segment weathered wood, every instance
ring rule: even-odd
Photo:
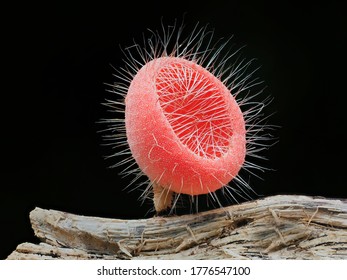
[[[22,243],[7,259],[347,259],[347,199],[331,199],[302,196],[274,196],[266,198],[228,207],[190,215],[166,217],[155,217],[147,219],[127,220],[80,216],[55,210],[34,209],[30,214],[31,223],[36,236],[42,240],[41,244]]]

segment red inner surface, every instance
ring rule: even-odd
[[[207,158],[217,158],[222,156],[228,149],[232,132],[230,117],[228,113],[226,103],[219,89],[204,73],[185,64],[176,62],[163,67],[159,72],[156,79],[156,87],[162,109],[173,130],[182,143],[197,155]]]

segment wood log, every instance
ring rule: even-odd
[[[189,215],[162,217],[154,217],[146,219],[127,220],[82,216],[60,211],[35,208],[30,214],[31,223],[35,234],[43,242],[39,244],[25,243],[19,245],[14,252],[9,255],[7,259],[347,259],[347,199],[330,199],[318,197],[280,195],[265,198],[227,207]]]

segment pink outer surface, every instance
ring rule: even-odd
[[[223,83],[200,65],[182,58],[168,57],[161,57],[153,60],[144,65],[138,72],[131,83],[125,100],[126,106],[125,116],[126,132],[128,141],[132,154],[142,171],[154,182],[177,193],[193,195],[205,194],[216,190],[227,184],[237,175],[245,160],[246,148],[246,133],[243,115],[235,99]],[[230,114],[230,121],[232,132],[228,151],[221,156],[214,158],[208,158],[199,156],[182,143],[173,130],[164,113],[159,101],[159,97],[157,93],[156,80],[159,71],[165,66],[174,63],[183,63],[204,75],[219,89]]]

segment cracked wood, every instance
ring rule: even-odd
[[[347,259],[347,199],[332,199],[303,196],[273,196],[266,198],[228,207],[190,215],[163,217],[155,217],[147,219],[127,220],[81,216],[60,211],[35,208],[30,214],[31,224],[36,236],[43,242],[39,244],[23,243],[18,246],[8,259]]]

